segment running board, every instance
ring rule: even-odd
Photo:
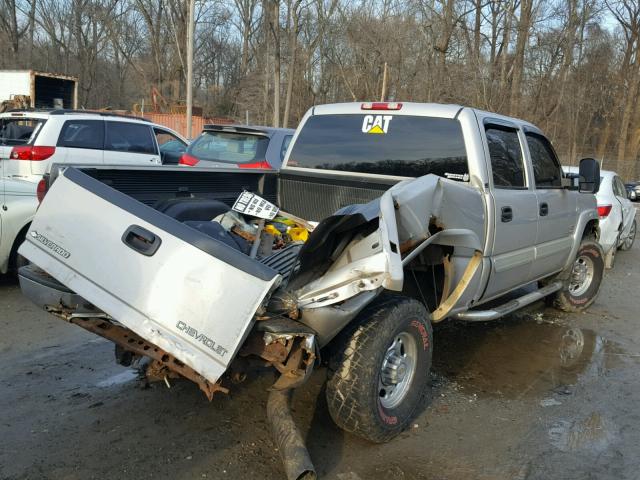
[[[551,294],[563,288],[563,281],[557,281],[548,285],[533,292],[527,294],[521,297],[510,301],[493,309],[487,310],[470,310],[452,315],[452,318],[467,321],[488,321],[495,320],[537,301],[542,299]]]

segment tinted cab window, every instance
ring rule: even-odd
[[[489,149],[494,186],[495,188],[514,188],[521,189],[525,188],[525,178],[523,156],[517,130],[506,127],[492,126],[488,126],[485,130]]]
[[[468,180],[468,165],[462,130],[459,122],[453,119],[400,115],[356,114],[341,115],[323,115],[311,116],[304,125],[291,149],[287,165],[293,167],[410,177],[419,177],[429,173],[458,180]]]
[[[557,188],[561,187],[561,168],[557,159],[554,151],[549,141],[544,137],[534,134],[527,134],[526,136],[534,172],[534,179],[537,188]]]

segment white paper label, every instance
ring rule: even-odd
[[[272,220],[277,214],[280,208],[255,194],[245,191],[236,200],[232,208],[235,211],[247,215]]]

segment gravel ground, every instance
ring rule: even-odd
[[[586,314],[561,314],[540,304],[500,321],[484,324],[446,322],[435,329],[432,393],[428,406],[409,429],[387,445],[372,445],[339,430],[330,420],[324,398],[324,372],[320,369],[294,399],[294,414],[306,437],[311,455],[322,478],[348,480],[385,478],[400,479],[640,479],[640,453],[639,376],[640,242],[629,252],[620,252],[615,269],[608,272],[599,297]],[[209,403],[196,386],[186,381],[146,386],[130,370],[114,364],[113,345],[40,311],[21,296],[19,288],[11,278],[0,279],[0,412],[0,479],[198,479],[284,478],[279,458],[270,438],[265,417],[267,390],[272,378],[251,378]]]

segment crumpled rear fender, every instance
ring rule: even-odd
[[[297,289],[295,293],[301,308],[318,308],[342,302],[364,291],[372,291],[381,288],[394,291],[402,291],[404,281],[404,267],[420,254],[423,249],[432,244],[455,247],[461,255],[470,259],[482,250],[484,231],[484,202],[481,193],[469,185],[444,179],[433,175],[428,175],[420,178],[399,183],[383,194],[380,198],[366,204],[347,207],[321,223],[317,229],[323,233],[325,239],[330,239],[334,231],[321,228],[325,222],[341,223],[335,219],[345,215],[361,215],[362,219],[349,242],[323,273]],[[378,228],[371,232],[364,229],[361,234],[357,229],[377,220]],[[465,283],[474,284],[468,277]],[[304,250],[301,255],[304,262]]]

